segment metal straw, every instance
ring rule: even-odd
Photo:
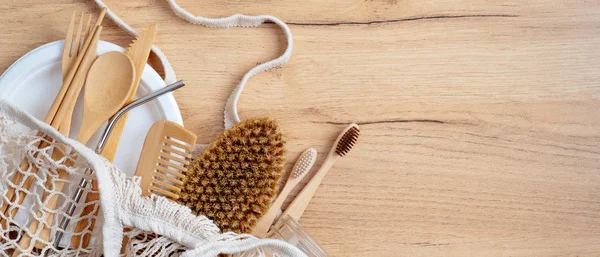
[[[183,81],[178,81],[159,90],[153,92],[134,101],[121,109],[107,121],[108,123],[95,150],[99,155],[102,151],[109,136],[117,121],[127,112],[162,95],[180,88],[185,85]],[[64,233],[62,231],[66,229],[70,221],[67,216],[72,216],[76,208],[75,203],[79,202],[83,194],[83,189],[89,184],[88,180],[83,177],[80,181],[79,186],[72,199],[73,201],[69,203],[67,210],[67,215],[61,220],[60,229],[57,233],[54,242],[54,246],[58,248],[59,243],[62,238]],[[90,175],[92,170],[88,168],[84,171],[85,175]]]

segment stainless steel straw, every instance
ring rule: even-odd
[[[110,134],[115,124],[122,116],[122,115],[135,108],[162,95],[182,87],[185,85],[183,81],[178,81],[163,88],[155,91],[134,101],[121,109],[109,120],[107,125],[95,150],[95,152],[99,154],[101,153]],[[54,242],[54,246],[58,248],[60,242],[63,236],[63,232],[69,224],[70,220],[68,216],[72,216],[76,208],[75,204],[79,202],[83,194],[83,189],[88,185],[88,181],[85,177],[80,180],[79,186],[72,199],[72,200],[67,209],[67,215],[61,220],[60,229],[57,233]],[[87,175],[91,174],[91,170],[86,168],[85,174]]]

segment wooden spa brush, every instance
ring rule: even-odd
[[[181,195],[177,202],[187,206],[197,215],[204,215],[213,221],[223,232],[232,231],[238,233],[249,233],[258,221],[267,211],[276,193],[278,182],[283,169],[285,142],[283,134],[279,126],[274,120],[266,118],[259,118],[244,121],[225,131],[194,160],[187,171]]]

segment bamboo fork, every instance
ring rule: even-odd
[[[96,28],[91,44],[88,50],[89,54],[84,58],[81,65],[83,68],[81,73],[77,75],[76,79],[70,87],[66,97],[59,110],[66,110],[67,116],[60,125],[59,132],[67,137],[70,131],[71,117],[77,98],[83,86],[85,77],[89,70],[96,56],[98,37],[102,27],[97,25],[93,27]],[[42,228],[39,236],[43,241],[38,240],[34,243],[36,248],[43,248],[50,239],[50,228],[54,222],[54,214],[48,213],[45,220],[48,226],[33,218],[28,228],[30,233],[34,234]],[[58,202],[59,196],[55,195],[48,199],[50,195],[48,191],[42,195],[42,202],[46,203],[45,207],[38,211],[36,216],[42,217],[44,209],[52,210],[55,209]],[[51,188],[53,181],[55,187],[51,190],[59,192],[63,189],[65,184],[61,181],[66,179],[69,175],[65,171],[57,170],[59,179],[55,181],[49,180],[46,184],[46,188]],[[31,239],[26,232],[18,243],[24,248],[30,244]],[[54,151],[51,158],[58,160],[64,156],[60,151]],[[73,92],[74,97],[68,97],[69,92]],[[72,162],[68,161],[65,165],[72,166]],[[96,24],[100,24],[102,16],[100,17]]]
[[[64,43],[61,62],[63,79],[65,79],[71,67],[75,61],[77,57],[82,50],[80,46],[83,42],[81,39],[81,37],[87,38],[90,31],[91,15],[89,15],[85,26],[83,26],[84,17],[83,13],[81,16],[78,27],[76,36],[73,38],[75,23],[76,11],[73,12],[67,33]],[[84,31],[82,33],[82,26]]]
[[[73,34],[75,18],[75,11],[71,19],[63,51],[63,84],[52,105],[44,121],[60,131],[64,135],[68,135],[71,119],[72,109],[76,101],[77,94],[73,97],[68,97],[67,93],[75,87],[81,88],[82,84],[90,64],[95,57],[97,43],[102,26],[95,26],[92,34],[89,28],[91,14],[84,28],[84,13],[81,17],[77,33],[74,39]],[[16,195],[15,188],[11,187],[6,194],[6,197],[11,200],[3,203],[1,210],[7,217],[14,217],[26,196],[26,192],[20,191]],[[23,181],[23,174],[17,172],[10,180],[17,185]],[[23,184],[24,188],[29,189],[32,185],[34,181],[34,177],[29,177]],[[27,160],[23,160],[20,166],[22,170],[28,169],[31,164]],[[103,9],[97,23],[100,23],[107,9]],[[60,159],[60,151],[53,152],[53,158]],[[7,228],[6,220],[1,218],[2,228]],[[47,143],[38,143],[37,148],[47,147]],[[32,165],[31,170],[32,173],[37,172],[37,168]],[[8,202],[13,202],[12,207]],[[85,39],[85,43],[82,39],[83,35]],[[62,112],[62,116],[57,115]],[[26,237],[28,233],[23,233]]]
[[[75,75],[76,67],[83,58],[83,54],[78,54],[76,61],[72,65],[73,67],[66,76],[64,76],[63,84],[60,90],[55,98],[53,103],[44,120],[44,122],[51,125],[56,129],[58,129],[60,124],[55,118],[56,114]],[[5,195],[9,201],[5,201],[0,208],[0,212],[6,213],[9,208],[9,202],[13,201],[16,193],[14,188],[10,187]],[[11,178],[11,182],[15,184],[20,184],[23,179],[23,174],[17,173]],[[29,166],[28,160],[23,160],[20,166],[21,170],[26,170]],[[35,147],[41,148],[47,146],[47,144],[39,142]],[[69,38],[65,41],[73,41],[73,33],[69,33],[68,36]],[[0,223],[2,223],[3,228],[7,228],[5,220],[1,219]],[[72,31],[73,27],[70,26],[69,30]],[[72,19],[74,20],[74,14]],[[74,25],[74,21],[72,22]]]

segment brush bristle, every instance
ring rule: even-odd
[[[335,152],[339,155],[343,157],[344,156],[349,152],[357,141],[358,138],[360,134],[360,130],[359,130],[358,126],[355,125],[347,130],[344,134],[340,139],[336,147],[336,148]]]
[[[186,172],[186,176],[180,197],[178,202],[187,206],[196,214],[208,216],[224,232],[249,233],[256,223],[268,209],[277,189],[277,184],[283,169],[285,142],[281,129],[274,120],[265,118],[246,120],[227,130],[222,134],[196,159],[192,163]]]
[[[293,178],[298,178],[306,172],[311,168],[315,158],[316,158],[316,151],[312,150],[309,150],[304,153],[297,162],[294,169]]]

